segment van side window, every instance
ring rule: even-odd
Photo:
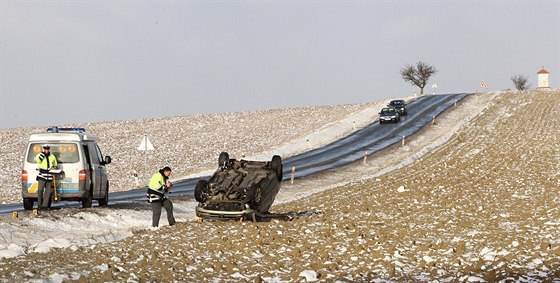
[[[97,146],[93,143],[88,143],[89,153],[91,161],[91,164],[95,164],[96,165],[100,164],[100,161],[99,156],[96,147]]]
[[[102,164],[104,160],[103,156],[100,149],[98,145],[96,143],[95,147],[97,156],[99,160],[100,161],[102,161],[98,164]]]

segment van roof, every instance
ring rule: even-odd
[[[31,142],[38,142],[38,141],[42,142],[55,143],[59,141],[98,141],[97,136],[89,134],[81,133],[35,133],[30,135],[29,140]]]

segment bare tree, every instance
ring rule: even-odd
[[[426,84],[429,78],[433,75],[437,73],[437,71],[435,67],[424,62],[420,61],[414,65],[407,64],[404,68],[399,71],[403,79],[408,82],[419,87],[420,89],[420,94],[423,95]]]
[[[528,79],[526,76],[518,74],[519,75],[513,75],[511,78],[512,81],[514,85],[517,90],[525,90],[529,88],[530,86],[528,83]]]

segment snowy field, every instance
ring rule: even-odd
[[[242,156],[269,159],[275,154],[287,157],[333,141],[351,132],[356,128],[363,127],[377,118],[379,109],[390,100],[385,100],[367,104],[313,107],[229,113],[121,121],[99,122],[90,124],[58,125],[62,127],[85,127],[87,132],[99,136],[102,154],[112,156],[112,163],[108,165],[110,188],[113,192],[133,189],[137,186],[134,172],[145,176],[138,181],[141,187],[145,186],[148,177],[161,168],[167,165],[173,168],[172,179],[178,179],[215,169],[215,164],[220,152],[227,151],[233,158]],[[0,169],[0,203],[21,203],[21,170],[25,145],[30,134],[36,132],[44,132],[49,125],[42,127],[30,128],[0,129],[0,160],[3,165]],[[156,149],[147,153],[137,149],[146,134]]]
[[[535,92],[525,93],[495,92],[471,96],[406,143],[353,165],[283,184],[272,210],[277,217],[261,222],[209,221],[197,223],[194,214],[195,202],[188,197],[173,198],[178,226],[149,230],[151,211],[144,202],[114,204],[107,209],[59,209],[35,215],[23,212],[17,219],[2,215],[0,229],[0,281],[61,282],[65,280],[134,282],[157,281],[263,281],[268,282],[303,281],[426,281],[463,282],[560,281],[560,198],[558,193],[560,164],[560,109],[550,101],[557,98],[560,92]],[[341,106],[336,115],[325,124],[316,124],[287,138],[278,145],[262,145],[255,157],[268,157],[281,152],[285,157],[337,138],[371,121],[384,101],[367,105]],[[250,137],[255,130],[241,127],[228,131],[233,135],[243,134]],[[216,157],[208,154],[207,166],[211,169]],[[283,128],[277,127],[270,135],[281,137]],[[233,143],[227,150],[238,155],[251,151],[235,151]],[[206,163],[197,170],[185,170],[195,173],[205,170]],[[306,139],[318,142],[310,146]]]

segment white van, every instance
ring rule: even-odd
[[[106,165],[112,162],[110,156],[103,157],[97,143],[98,137],[86,133],[84,128],[65,128],[51,127],[46,132],[31,134],[24,153],[24,159],[22,171],[22,196],[24,209],[31,210],[37,200],[37,193],[38,185],[37,178],[38,172],[35,157],[41,150],[43,144],[49,144],[51,149],[58,162],[58,169],[62,170],[60,174],[56,174],[53,183],[53,195],[54,201],[65,200],[81,201],[84,208],[92,207],[92,200],[97,200],[100,206],[108,205],[109,185]],[[51,199],[48,204],[49,208],[53,199]]]

